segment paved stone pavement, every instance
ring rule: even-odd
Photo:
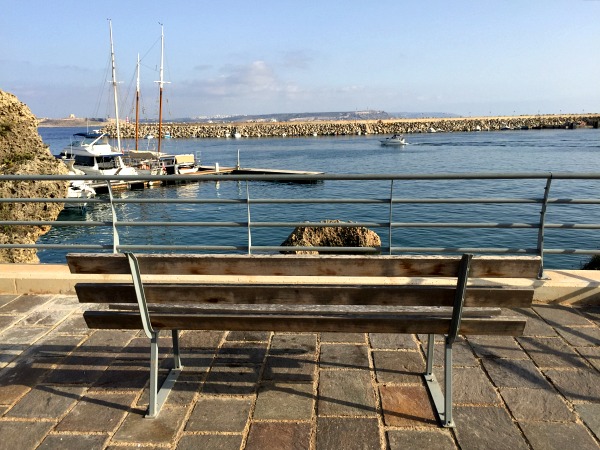
[[[600,449],[600,307],[575,308],[541,305],[518,311],[529,318],[524,337],[475,337],[461,340],[455,349],[455,430],[439,428],[420,374],[424,369],[423,336],[386,334],[182,332],[182,357],[185,368],[158,419],[143,419],[147,398],[149,348],[141,332],[87,330],[74,296],[26,296],[0,295],[0,449],[125,449],[130,447],[184,449],[443,449]],[[164,336],[164,349],[169,351],[169,339]]]

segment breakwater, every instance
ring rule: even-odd
[[[483,131],[561,128],[571,129],[583,127],[599,128],[600,114],[580,115],[514,116],[503,117],[396,119],[386,120],[328,122],[324,121],[300,122],[252,122],[220,123],[162,123],[162,135],[169,134],[174,138],[224,138],[233,137],[239,133],[240,137],[255,137],[318,136],[386,134],[398,133],[403,134],[437,132],[464,132]],[[140,138],[149,134],[158,136],[158,123],[140,124],[139,131]],[[121,123],[121,137],[128,138],[135,138],[135,126],[130,123]],[[112,136],[116,136],[116,123],[110,123],[102,129]]]

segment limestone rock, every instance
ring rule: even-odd
[[[381,245],[381,240],[377,233],[364,227],[308,227],[297,227],[282,244],[282,246],[305,246],[344,247],[372,247],[379,248]],[[291,251],[289,252],[281,252],[288,254],[319,254],[319,251]],[[343,223],[338,220],[325,220],[324,223]],[[322,252],[328,254],[332,254],[332,252]],[[359,253],[364,255],[364,252]],[[349,252],[342,252],[347,254]]]
[[[0,173],[14,175],[41,174],[65,174],[69,172],[63,162],[53,157],[37,132],[37,120],[26,105],[21,102],[13,95],[0,90]],[[0,181],[0,198],[43,198],[66,197],[68,181]],[[55,220],[63,207],[63,203],[27,203],[0,203],[0,220],[31,221],[50,221]],[[0,226],[0,244],[33,244],[42,235],[49,231],[49,227],[13,226]],[[0,249],[0,263],[39,263],[35,249]]]

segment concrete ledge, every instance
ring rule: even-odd
[[[131,278],[126,275],[104,275],[91,276],[71,274],[67,265],[25,264],[0,264],[0,294],[60,294],[71,295],[75,293],[74,284],[81,282],[106,281],[127,281]],[[572,270],[546,270],[547,279],[532,282],[535,289],[534,302],[539,303],[573,305],[600,305],[600,271]],[[198,277],[198,281],[210,281],[205,277]]]

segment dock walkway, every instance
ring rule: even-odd
[[[420,375],[424,369],[423,336],[382,334],[182,332],[182,360],[185,368],[158,419],[143,419],[147,398],[149,348],[140,331],[87,330],[75,295],[0,295],[0,449],[110,449],[137,447],[175,449],[392,449],[471,449],[494,448],[546,450],[570,448],[579,450],[600,449],[600,307],[537,306],[517,311],[529,318],[524,337],[473,337],[460,341],[455,353],[456,430],[439,428]]]

